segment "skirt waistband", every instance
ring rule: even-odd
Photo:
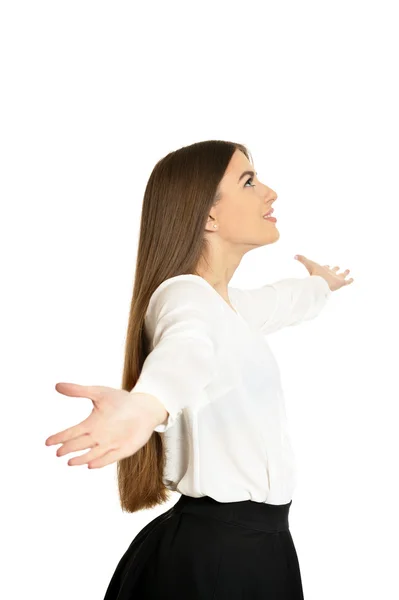
[[[173,512],[194,514],[200,516],[204,516],[213,518],[236,525],[271,533],[280,531],[289,530],[289,510],[293,500],[286,504],[280,505],[275,505],[249,500],[233,502],[220,502],[208,496],[197,497],[193,497],[182,494],[179,499],[173,507]]]

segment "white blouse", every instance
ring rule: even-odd
[[[197,275],[188,274],[172,277],[162,282],[151,296],[145,319],[145,329],[150,345],[150,351],[144,362],[139,379],[131,391],[148,393],[157,397],[169,413],[166,421],[153,430],[162,433],[166,451],[164,482],[168,489],[194,497],[209,496],[220,502],[250,500],[272,504],[285,504],[291,501],[296,483],[295,460],[286,426],[286,412],[278,365],[265,336],[284,327],[298,324],[316,317],[325,305],[331,293],[329,286],[321,276],[285,279],[254,289],[227,288],[231,307],[209,282]]]

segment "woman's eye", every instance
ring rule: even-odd
[[[253,178],[252,177],[248,179],[244,186],[244,188],[247,184],[248,183],[251,181],[253,181]],[[251,187],[255,187],[255,185],[251,185]]]

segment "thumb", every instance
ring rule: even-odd
[[[311,261],[304,256],[302,255],[297,254],[294,258],[303,264],[308,271],[311,274],[312,264],[313,261]]]
[[[99,386],[91,386],[76,384],[77,383],[58,382],[55,386],[56,391],[62,394],[67,396],[85,398],[92,398],[94,399],[97,394],[98,396],[98,390]]]

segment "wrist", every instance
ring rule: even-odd
[[[169,416],[169,413],[159,399],[155,395],[139,392],[131,392],[132,395],[139,396],[141,397],[142,403],[143,408],[149,413],[154,424],[154,426],[165,424]]]

